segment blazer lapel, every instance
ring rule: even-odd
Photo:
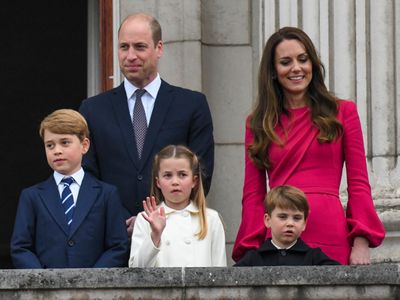
[[[152,151],[151,151],[157,138],[158,133],[163,123],[173,99],[173,95],[171,86],[169,84],[162,80],[161,86],[157,96],[146,135],[145,141],[142,154],[143,155],[140,162],[140,166],[143,167],[145,163],[150,157]]]
[[[65,216],[63,207],[61,203],[61,200],[57,185],[55,181],[53,176],[50,176],[43,184],[38,187],[41,198],[43,203],[47,208],[49,212],[52,216],[55,222],[62,230],[67,236],[69,231]]]
[[[98,196],[98,185],[89,174],[85,173],[79,192],[73,217],[73,220],[70,226],[69,236],[72,236],[79,227],[86,217],[96,200]]]
[[[122,134],[125,145],[127,148],[130,157],[133,163],[137,166],[139,165],[137,149],[135,140],[134,135],[133,126],[131,118],[129,114],[129,110],[127,101],[126,94],[123,83],[119,87],[115,89],[111,95],[112,98],[111,101],[115,114],[115,118],[116,118],[119,124]],[[114,159],[113,157],[109,159]]]

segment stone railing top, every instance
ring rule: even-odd
[[[318,266],[296,267],[240,267],[218,268],[126,268],[104,269],[71,269],[25,270],[0,270],[0,292],[5,290],[60,289],[93,289],[111,288],[115,289],[128,288],[151,288],[220,287],[227,288],[231,287],[258,286],[306,286],[310,285],[317,286],[338,286],[381,285],[400,286],[400,264],[377,264],[368,266]]]

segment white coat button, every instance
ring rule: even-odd
[[[189,238],[185,238],[184,241],[186,244],[191,244],[191,239]]]
[[[183,211],[183,216],[186,217],[190,216],[189,215],[189,212],[185,211],[184,213]]]
[[[165,242],[166,246],[169,246],[170,245],[170,241],[168,240],[166,241]]]

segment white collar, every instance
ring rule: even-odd
[[[196,213],[196,215],[199,211],[198,207],[191,201],[190,202],[186,207],[180,210],[178,210],[171,208],[168,206],[166,204],[163,200],[160,205],[160,207],[163,207],[165,211],[166,215],[176,212],[182,212],[187,211],[190,213]]]
[[[59,185],[64,177],[72,177],[76,183],[80,186],[81,186],[83,179],[84,175],[84,171],[82,167],[78,170],[78,171],[71,175],[67,176],[64,175],[55,171],[54,171],[53,175],[56,183]]]
[[[274,246],[278,249],[287,249],[285,250],[289,249],[295,245],[297,241],[297,239],[290,245],[289,246],[285,248],[281,247],[274,243],[273,239],[271,237],[271,242],[273,246]]]
[[[159,90],[161,85],[161,79],[159,73],[157,73],[157,75],[155,79],[142,89],[145,89],[148,94],[154,99],[156,99]],[[125,78],[124,79],[124,86],[126,93],[126,95],[128,100],[132,98],[135,92],[138,88]]]

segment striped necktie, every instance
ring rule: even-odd
[[[64,186],[61,197],[62,203],[68,226],[72,223],[73,216],[75,205],[72,193],[70,189],[70,185],[75,181],[72,177],[66,177],[61,180]]]

